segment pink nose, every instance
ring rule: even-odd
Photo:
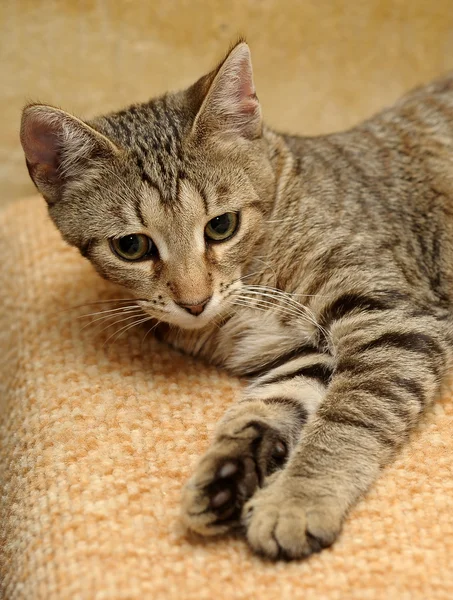
[[[193,303],[184,303],[178,302],[177,304],[182,308],[194,316],[197,316],[203,312],[205,307],[211,298],[211,296],[201,301]]]

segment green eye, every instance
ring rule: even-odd
[[[121,258],[130,261],[136,261],[152,254],[157,250],[150,238],[143,234],[132,234],[119,238],[110,240],[110,244],[113,251],[116,254]]]
[[[208,223],[205,228],[205,237],[212,241],[224,241],[230,238],[236,231],[238,227],[239,221],[238,213],[228,212],[213,218]]]

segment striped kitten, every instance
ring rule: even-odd
[[[453,241],[453,75],[414,91],[391,108],[345,133],[309,138],[278,134],[264,125],[253,81],[249,47],[240,41],[217,68],[187,89],[86,122],[48,105],[33,104],[24,108],[21,137],[30,175],[48,203],[50,215],[67,242],[78,247],[104,277],[131,289],[142,312],[161,322],[159,334],[171,344],[251,380],[244,394],[220,422],[212,445],[198,465],[183,494],[183,519],[190,529],[209,536],[242,524],[252,549],[271,558],[301,558],[334,543],[347,512],[369,488],[435,398],[452,357]]]

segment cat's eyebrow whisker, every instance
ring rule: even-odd
[[[137,204],[137,199],[127,194],[122,193],[121,190],[107,189],[107,187],[104,191],[104,195],[117,204],[119,200],[123,206],[127,202]]]
[[[106,166],[104,166],[104,170],[109,174],[113,176],[116,180],[122,187],[122,188],[125,192],[128,198],[129,199],[135,202],[138,198],[134,192],[132,188],[128,187],[124,180],[116,173],[113,170]]]

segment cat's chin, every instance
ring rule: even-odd
[[[186,331],[197,331],[201,329],[205,329],[211,325],[213,321],[209,319],[202,322],[200,322],[194,323],[189,326],[185,324],[183,326],[180,322],[177,326],[181,329],[183,329]]]
[[[177,327],[180,329],[189,331],[192,330],[200,330],[209,327],[218,317],[218,313],[194,316],[188,314],[184,315],[175,314],[166,316],[166,318],[159,317],[157,314],[153,314],[145,309],[145,312],[156,318],[157,321],[168,325]]]
[[[177,319],[171,324],[175,325],[181,329],[186,330],[200,330],[205,328],[212,324],[213,320],[212,318],[208,318],[192,317],[192,320],[186,319]]]

